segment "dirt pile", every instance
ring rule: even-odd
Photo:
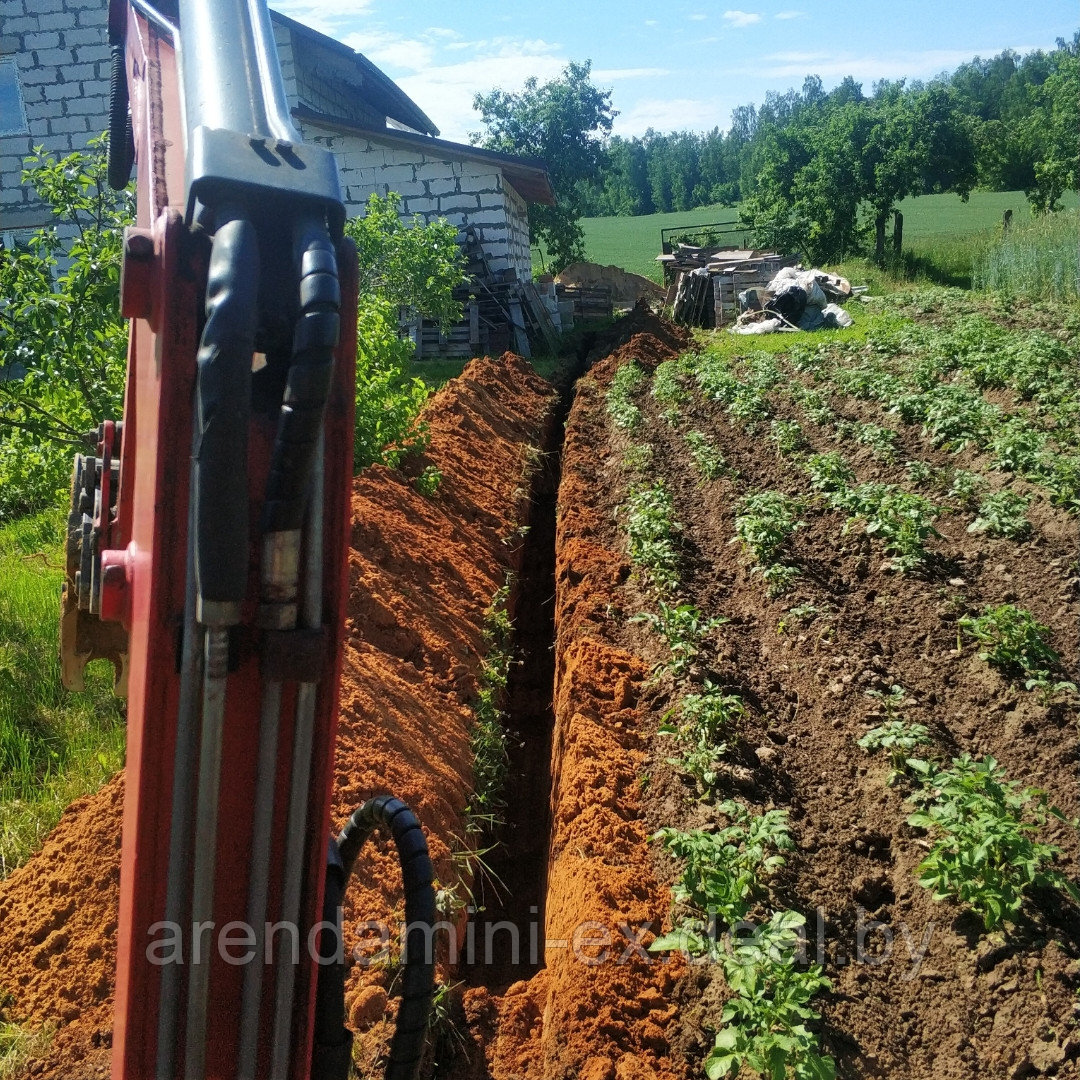
[[[335,827],[366,797],[389,791],[408,801],[424,822],[441,882],[451,885],[459,876],[450,851],[461,848],[461,816],[471,786],[470,709],[484,652],[484,611],[514,565],[529,506],[529,470],[552,422],[555,394],[525,361],[508,354],[499,360],[477,360],[430,402],[423,415],[431,436],[429,451],[416,467],[432,464],[443,476],[434,497],[423,496],[403,475],[377,466],[356,479],[350,577],[349,630],[336,764]],[[41,852],[0,885],[0,986],[12,999],[6,1014],[32,1026],[56,1022],[57,1031],[48,1057],[30,1066],[29,1075],[75,1080],[108,1075],[123,782],[119,776],[98,795],[73,804]],[[393,927],[400,918],[400,873],[388,845],[378,842],[365,849],[362,872],[352,880],[345,917],[351,949],[359,920],[383,921]],[[376,1056],[388,1031],[382,1019],[389,969],[355,967],[349,983],[348,1004],[366,1052]]]
[[[71,803],[39,853],[0,884],[0,992],[8,999],[3,1008],[7,1016],[35,1028],[55,1025],[56,1031],[48,1061],[57,1068],[53,1075],[76,1078],[82,1074],[76,1063],[92,1053],[97,1067],[107,1061],[112,1029],[112,1000],[116,951],[116,914],[119,897],[119,851],[122,825],[123,775],[119,775],[97,794]],[[43,1068],[30,1074],[48,1075],[52,1070]]]
[[[662,299],[666,291],[655,282],[645,277],[631,273],[613,265],[604,265],[587,262],[576,262],[562,270],[556,280],[563,285],[584,286],[589,288],[606,287],[611,289],[613,300],[617,303],[632,303],[643,297],[649,299]]]

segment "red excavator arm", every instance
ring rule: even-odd
[[[265,0],[183,0],[166,12],[140,0],[114,0],[109,17],[115,59],[109,179],[121,187],[137,166],[138,224],[125,235],[121,309],[131,324],[124,421],[102,423],[97,455],[76,461],[62,629],[65,683],[77,689],[85,662],[104,655],[116,662],[118,688],[128,696],[128,737],[112,1075],[115,1080],[345,1077],[350,1039],[343,1026],[340,894],[360,842],[376,823],[388,825],[412,866],[409,900],[415,919],[429,915],[430,868],[416,820],[395,800],[377,800],[358,815],[340,849],[329,837],[333,749],[344,620],[352,458],[357,274],[332,154],[302,143],[289,118]],[[430,958],[416,957],[398,1022],[422,1034],[431,979]],[[396,1043],[398,1077],[412,1074],[418,1054]]]

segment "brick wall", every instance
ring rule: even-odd
[[[307,124],[303,139],[326,146],[334,152],[339,164],[349,215],[360,213],[370,194],[384,195],[393,190],[402,196],[403,216],[418,214],[426,221],[442,218],[459,227],[469,224],[475,227],[493,270],[514,268],[522,279],[531,277],[527,215],[524,201],[505,180],[495,165],[395,147],[352,135],[328,134],[326,129]]]
[[[37,146],[63,154],[85,147],[88,141],[107,127],[110,66],[107,40],[108,0],[0,0],[0,58],[15,58],[29,132],[0,138],[0,230],[34,227],[49,220],[49,212],[33,199],[33,192],[21,184],[22,161]]]

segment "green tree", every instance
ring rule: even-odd
[[[584,237],[579,221],[583,208],[582,182],[594,182],[600,179],[605,162],[603,139],[610,133],[615,112],[611,108],[611,92],[597,89],[591,82],[591,60],[583,63],[570,62],[559,77],[541,86],[535,77],[529,78],[520,94],[497,90],[475,96],[473,106],[480,113],[485,132],[472,134],[472,141],[492,150],[541,158],[547,167],[558,202],[556,206],[529,205],[529,218],[533,239],[544,243],[555,271],[584,257]]]
[[[11,516],[55,504],[67,485],[73,451],[92,449],[95,439],[86,437],[102,419],[121,415],[125,380],[127,331],[119,310],[119,284],[123,227],[133,221],[131,191],[114,192],[107,184],[105,139],[94,139],[87,149],[58,159],[39,147],[27,161],[23,177],[52,210],[55,221],[33,234],[26,245],[3,251],[0,260],[0,516]]]
[[[875,233],[875,256],[880,262],[884,257],[886,223],[902,199],[912,195],[955,191],[966,201],[976,178],[974,146],[968,126],[956,108],[954,99],[947,88],[940,84],[905,91],[903,82],[878,84],[869,107],[872,121],[862,152],[862,196],[870,207]]]
[[[1032,136],[1038,134],[1038,145],[1043,149],[1034,166],[1034,182],[1026,192],[1033,209],[1040,213],[1059,209],[1059,201],[1065,190],[1076,190],[1080,185],[1080,30],[1069,48],[1063,46],[1055,53],[1056,67],[1043,84],[1037,96],[1041,109],[1028,121],[1028,129]]]

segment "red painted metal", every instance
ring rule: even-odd
[[[149,959],[148,947],[163,937],[154,927],[164,916],[179,685],[179,653],[184,610],[192,407],[208,248],[182,221],[183,153],[175,52],[169,37],[128,8],[127,63],[136,141],[139,229],[130,234],[125,257],[125,313],[132,315],[117,510],[108,549],[103,556],[103,612],[129,627],[128,734],[112,1067],[112,1080],[147,1080],[155,1075],[161,968]],[[321,915],[346,594],[352,458],[357,271],[354,249],[347,243],[338,246],[342,292],[342,337],[326,425],[323,602],[332,658],[318,691],[302,900],[303,939]],[[235,1078],[242,967],[227,963],[217,950],[217,932],[228,923],[245,919],[261,690],[259,630],[255,629],[259,544],[252,541],[249,595],[228,687],[214,919],[211,974],[206,1073],[208,1080]],[[277,787],[269,918],[273,923],[280,900],[294,686],[285,686]],[[302,942],[294,1024],[292,1080],[308,1080],[317,969]],[[276,415],[255,415],[250,434],[251,535],[256,538]],[[255,1074],[268,1073],[274,969],[267,968],[262,1019],[266,1057]],[[183,928],[185,972],[191,960],[192,928]],[[182,1049],[177,1056],[177,1075],[183,1075]]]

